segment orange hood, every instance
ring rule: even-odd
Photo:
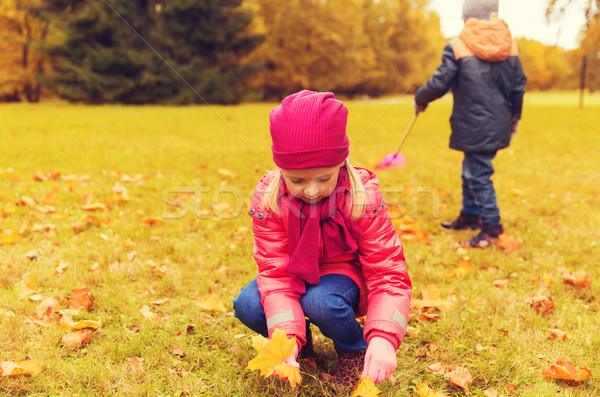
[[[466,21],[464,27],[459,36],[472,53],[482,60],[489,62],[497,62],[502,61],[509,57],[511,53],[512,43],[512,36],[507,24],[504,20],[498,20],[488,21],[471,18]]]

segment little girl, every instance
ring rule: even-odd
[[[346,132],[348,110],[333,94],[304,90],[286,97],[269,115],[273,158],[279,170],[267,173],[258,184],[249,211],[253,223],[254,243],[253,254],[258,266],[258,277],[243,288],[233,303],[236,317],[249,328],[267,337],[277,328],[283,329],[289,338],[296,337],[297,345],[287,363],[297,367],[297,353],[313,346],[308,323],[316,325],[324,335],[332,340],[338,356],[338,369],[331,381],[336,388],[354,388],[360,378],[368,376],[375,382],[382,382],[396,369],[396,352],[404,337],[410,308],[411,282],[406,270],[402,244],[386,211],[387,207],[382,198],[377,177],[368,170],[352,167],[348,161],[349,143]],[[364,331],[355,319],[366,315]]]

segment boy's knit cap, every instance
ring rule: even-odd
[[[493,14],[498,15],[498,6],[499,0],[465,0],[463,7],[463,20],[467,20],[470,18],[475,18],[481,20],[490,20]]]
[[[349,141],[346,132],[348,110],[341,101],[336,99],[333,93],[303,90],[285,98],[280,105],[271,110],[269,116],[273,158],[276,165],[283,169],[300,169],[320,167],[330,167],[342,163],[348,156]]]

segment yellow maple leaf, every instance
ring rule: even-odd
[[[38,360],[32,359],[18,362],[0,361],[0,374],[4,377],[14,376],[23,374],[32,376],[33,377],[37,376],[42,370],[43,366]]]
[[[296,343],[296,337],[289,339],[284,330],[276,329],[273,333],[270,340],[260,335],[253,337],[253,346],[259,354],[249,362],[247,368],[251,370],[260,370],[262,376],[267,377],[272,375],[276,371],[281,380],[286,378],[294,387],[301,382],[301,377],[299,369],[291,366],[284,363],[286,359],[293,354]]]
[[[426,382],[422,384],[415,384],[415,385],[417,389],[417,395],[420,397],[446,397],[449,395],[446,393],[439,393],[429,386],[427,382]]]
[[[205,310],[212,311],[222,312],[226,312],[227,310],[219,296],[215,293],[211,293],[203,296],[197,303],[198,306]]]
[[[82,321],[74,322],[66,322],[61,324],[60,327],[63,330],[79,330],[88,328],[91,329],[97,329],[101,327],[101,323],[97,321],[87,320],[80,320]]]
[[[368,375],[362,379],[353,393],[351,397],[356,397],[360,396],[365,397],[370,397],[378,395],[380,391],[375,385],[372,379]]]
[[[292,388],[295,388],[299,383],[300,385],[302,379],[299,368],[294,367],[290,365],[284,363],[274,367],[274,370],[279,378],[284,381],[286,380],[290,382]]]

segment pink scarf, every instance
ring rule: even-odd
[[[308,204],[289,194],[288,239],[288,246],[290,259],[284,270],[292,275],[291,282],[292,290],[303,295],[306,290],[305,282],[315,285],[319,283],[319,266],[322,260],[319,256],[319,229],[321,227],[325,258],[333,258],[343,254],[350,250],[358,250],[357,238],[363,233],[356,223],[342,210],[348,183],[348,175],[346,167],[341,167],[339,173],[337,184],[333,193],[314,205]]]

